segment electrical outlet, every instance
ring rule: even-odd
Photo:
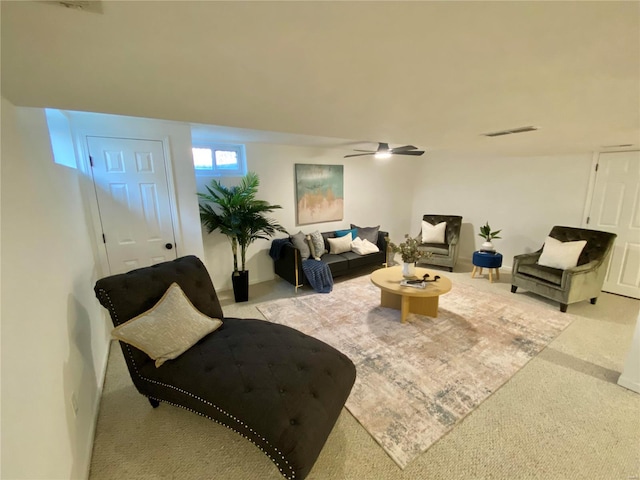
[[[78,405],[77,398],[75,392],[71,394],[71,403],[74,415],[75,416],[77,416],[78,409]]]

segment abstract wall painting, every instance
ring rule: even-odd
[[[295,164],[296,185],[297,225],[343,220],[343,205],[344,201],[343,186],[343,165],[329,165]]]

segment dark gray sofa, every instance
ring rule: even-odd
[[[375,253],[364,255],[359,255],[353,252],[348,252],[340,254],[325,253],[320,260],[328,265],[333,277],[350,274],[366,267],[381,266],[386,263],[387,259],[388,231],[378,231],[377,245],[380,251]],[[309,284],[302,268],[302,259],[299,251],[293,244],[289,243],[283,246],[277,259],[274,260],[274,270],[277,275],[289,282],[297,288]],[[330,252],[328,238],[336,238],[335,230],[330,232],[321,232],[325,243],[325,249]]]

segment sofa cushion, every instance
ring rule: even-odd
[[[347,272],[349,268],[349,264],[348,260],[345,256],[346,254],[335,254],[327,253],[322,256],[321,260],[328,265],[330,269],[333,276],[335,276]]]
[[[586,240],[563,242],[552,237],[548,236],[544,244],[542,253],[539,258],[537,263],[542,266],[550,267],[563,270],[577,266],[579,258],[586,244]]]
[[[324,238],[320,232],[317,230],[309,234],[309,239],[312,246],[313,244],[313,253],[315,254],[314,258],[317,260],[325,253],[327,253],[325,246]]]
[[[359,237],[356,237],[351,243],[351,251],[359,255],[364,255],[378,252],[379,248],[374,244],[367,240],[363,240]]]
[[[367,240],[373,244],[377,244],[380,225],[373,227],[360,227],[354,224],[350,224],[351,228],[356,230],[356,235],[354,238],[358,237],[363,240]]]
[[[357,229],[353,228],[352,229],[348,229],[338,230],[335,231],[335,237],[342,237],[351,234],[351,239],[353,240],[357,235]]]
[[[208,317],[194,307],[177,283],[172,283],[160,300],[149,310],[135,317],[116,327],[112,332],[112,337],[129,344],[144,352],[155,361],[156,369],[168,360],[174,359],[181,355],[208,334],[219,328],[222,324],[221,320]]]
[[[436,225],[433,225],[426,221],[422,220],[422,243],[445,243],[446,222],[441,222]]]
[[[291,240],[294,246],[299,250],[302,261],[310,257],[311,253],[309,246],[306,239],[306,235],[301,231],[291,236]]]
[[[359,255],[353,252],[347,252],[340,255],[347,260],[348,265],[348,269],[353,270],[373,265],[377,263],[381,265],[384,261],[384,252],[380,252],[363,255]]]
[[[563,271],[555,268],[534,264],[524,264],[519,267],[518,273],[526,275],[541,280],[543,280],[557,286],[561,286],[562,275]]]
[[[336,238],[332,238],[328,239],[331,254],[339,254],[351,251],[352,236],[350,231],[346,235]]]

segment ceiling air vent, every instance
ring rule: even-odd
[[[38,0],[42,3],[46,3],[50,5],[64,6],[64,7],[76,10],[81,10],[87,12],[102,13],[102,0],[57,0],[53,1],[49,0]]]
[[[521,127],[500,131],[481,134],[484,136],[490,137],[494,137],[512,134],[534,131],[538,130],[538,127],[530,126]]]

